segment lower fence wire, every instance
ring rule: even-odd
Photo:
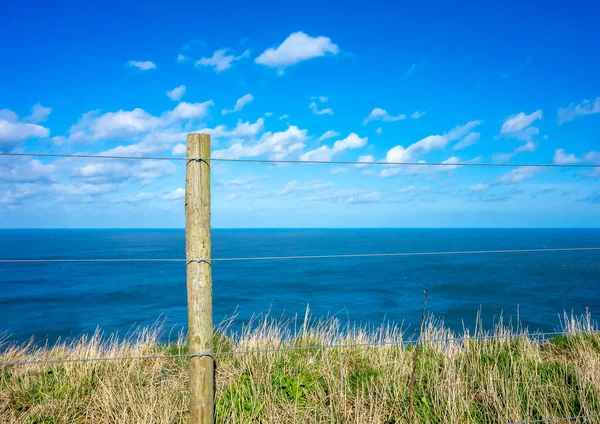
[[[196,354],[150,355],[145,355],[114,357],[109,357],[58,359],[36,360],[28,361],[24,360],[20,361],[0,361],[0,366],[34,365],[60,363],[94,362],[95,361],[101,362],[127,360],[162,359],[185,358],[207,356],[214,357],[218,356],[268,353],[289,352],[306,350],[339,349],[349,348],[366,347],[401,346],[414,345],[419,341],[415,340],[407,340],[405,341],[397,341],[366,343],[289,347],[280,348],[258,349],[239,351],[211,352]],[[549,337],[565,335],[600,334],[599,332],[593,331],[561,331],[559,332],[529,333],[511,334],[495,336],[486,335],[482,336],[445,338],[431,339],[420,340],[420,344],[425,344],[489,340],[502,340],[526,337],[544,340]]]

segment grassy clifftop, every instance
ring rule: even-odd
[[[418,349],[413,399],[416,423],[497,423],[558,417],[600,414],[600,334],[581,334],[555,337],[544,341],[534,335],[510,338],[511,330],[498,323],[492,334],[501,338],[490,340],[455,340],[427,343]],[[217,406],[218,422],[229,423],[406,423],[408,418],[409,382],[413,367],[414,346],[384,345],[225,355],[216,356]],[[187,358],[170,358],[57,364],[0,366],[0,423],[178,423],[187,421]],[[263,319],[233,337],[215,335],[215,350],[220,352],[254,349],[326,345],[400,342],[406,335],[395,325],[372,329],[341,325],[333,318],[294,329],[294,323]],[[99,335],[42,349],[29,346],[3,346],[0,361],[60,358],[105,357],[185,353],[185,342],[161,346],[158,342],[158,329],[141,331],[125,341]],[[597,329],[587,316],[578,318],[568,317],[561,324],[565,331],[593,332]],[[430,318],[423,334],[425,341],[458,337]],[[577,422],[598,422],[598,418],[585,418]]]

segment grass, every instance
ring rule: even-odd
[[[498,423],[583,415],[600,414],[600,333],[560,336],[544,341],[532,334],[515,338],[508,327],[499,322],[492,332],[499,339],[434,342],[419,347],[414,394],[415,423]],[[218,423],[406,423],[408,418],[409,386],[414,347],[387,345],[376,347],[351,347],[217,356],[216,369]],[[173,358],[54,364],[0,366],[0,423],[186,423],[188,418],[187,358]],[[252,322],[237,334],[222,331],[215,335],[215,350],[221,352],[271,348],[364,343],[399,342],[406,336],[400,327],[389,325],[374,329],[341,324],[335,318],[315,322],[296,328],[294,321],[281,322],[267,317]],[[39,348],[32,345],[1,346],[0,361],[147,355],[174,355],[187,352],[183,338],[172,344],[158,344],[160,330],[154,328],[140,331],[126,340],[96,334],[73,342]],[[582,317],[566,317],[561,323],[563,331],[594,332],[598,329],[587,314]],[[428,340],[457,337],[431,316],[425,325],[424,336]],[[597,417],[574,421],[584,423],[598,422]]]

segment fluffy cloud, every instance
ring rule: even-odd
[[[333,168],[330,172],[331,175],[335,175],[345,173],[349,171],[350,169],[346,167],[339,167],[337,168]]]
[[[313,102],[310,103],[309,107],[313,113],[313,114],[318,115],[333,115],[333,110],[330,108],[325,108],[321,110],[318,107],[317,103],[313,101]]]
[[[362,162],[371,163],[375,162],[375,159],[373,155],[361,155],[357,160],[357,162]],[[357,168],[362,168],[369,165],[363,164],[355,164],[354,166]]]
[[[167,96],[172,100],[177,101],[179,101],[185,93],[186,91],[186,87],[185,85],[181,85],[171,90],[166,92]]]
[[[114,200],[114,203],[122,203],[135,204],[145,202],[153,199],[157,196],[156,195],[152,193],[148,193],[142,192],[135,195],[127,196],[117,199]]]
[[[290,126],[287,130],[275,133],[267,132],[262,135],[256,143],[250,143],[237,142],[226,149],[218,150],[213,153],[213,157],[218,158],[229,158],[236,159],[246,157],[255,157],[265,155],[268,159],[280,160],[288,158],[289,156],[302,150],[305,145],[304,143],[307,139],[307,130],[300,129],[295,126]]]
[[[283,70],[287,67],[312,58],[321,57],[327,54],[336,55],[339,51],[339,47],[328,38],[323,36],[316,37],[312,37],[302,32],[296,32],[287,37],[278,47],[265,50],[262,54],[255,59],[255,62],[273,68],[277,68],[279,73],[283,75]]]
[[[173,154],[171,155],[177,156],[184,155],[186,152],[186,144],[180,143],[173,147],[171,153]]]
[[[565,150],[563,149],[557,149],[555,152],[553,159],[553,163],[556,164],[574,164],[582,161],[581,160],[581,159],[576,157],[574,154],[567,154]]]
[[[381,127],[378,127],[375,132],[379,137],[381,135],[383,131]]]
[[[425,112],[415,111],[411,116],[412,119],[419,119],[425,115]]]
[[[471,132],[473,133],[470,133],[460,141],[453,146],[454,151],[455,150],[460,150],[472,145],[477,144],[480,138],[480,133],[476,132]]]
[[[227,115],[225,114],[241,111],[244,106],[248,104],[254,100],[252,94],[246,94],[237,100],[233,109],[229,110],[225,109],[222,110],[222,115]]]
[[[171,192],[166,194],[163,196],[163,200],[176,200],[183,199],[185,196],[185,189],[183,188],[177,188]]]
[[[143,184],[148,184],[156,179],[175,173],[176,169],[174,163],[163,161],[104,161],[95,160],[83,165],[78,164],[72,168],[71,175],[76,178],[81,179],[90,184],[96,184],[117,183],[127,181],[131,181]]]
[[[48,117],[51,113],[53,109],[48,107],[44,107],[39,103],[33,106],[31,115],[24,118],[23,121],[36,124],[46,121]]]
[[[330,130],[328,130],[320,136],[317,140],[318,142],[323,141],[330,138],[336,137],[340,135],[341,134],[336,131]]]
[[[330,182],[322,182],[317,180],[302,183],[294,180],[285,184],[283,188],[277,193],[280,195],[287,195],[291,193],[303,196],[309,201],[321,201],[352,204],[374,203],[381,200],[381,194],[375,190],[347,189],[333,189],[333,184]]]
[[[569,154],[563,149],[557,149],[554,154],[553,161],[554,164],[573,164],[583,162],[593,162],[600,161],[600,152],[591,151],[587,153],[581,158],[578,157],[574,154]]]
[[[7,182],[31,182],[43,180],[49,180],[57,172],[57,167],[52,164],[43,164],[40,160],[24,158],[0,158],[0,181]]]
[[[381,194],[376,190],[345,189],[334,190],[330,189],[326,189],[318,191],[312,191],[307,200],[314,201],[321,201],[351,204],[364,204],[380,202],[382,198]]]
[[[316,149],[307,152],[300,157],[300,160],[305,161],[329,161],[333,159],[335,155],[343,152],[349,149],[354,149],[366,146],[368,139],[367,137],[361,138],[356,133],[352,133],[344,139],[335,142],[332,147],[322,146]]]
[[[541,120],[543,116],[542,110],[538,110],[528,115],[523,112],[506,118],[502,125],[499,136],[509,138],[514,138],[523,141],[531,141],[531,138],[539,133],[539,129],[530,125],[537,120]]]
[[[524,180],[532,178],[541,171],[541,167],[521,167],[516,169],[512,170],[501,176],[494,181],[494,184],[515,184],[519,183]]]
[[[395,116],[390,115],[386,110],[379,108],[374,108],[371,112],[363,121],[363,125],[367,125],[371,121],[375,121],[377,120],[389,122],[404,120],[406,119],[406,115],[402,114]]]
[[[5,110],[0,110],[0,148],[5,146],[9,148],[28,139],[49,137],[50,131],[48,128],[32,123],[20,121],[17,114],[12,111],[4,109]],[[34,106],[32,115],[29,118],[35,114],[36,110],[36,106]]]
[[[571,103],[568,107],[559,109],[557,114],[558,116],[557,120],[559,125],[561,125],[566,122],[572,121],[578,117],[588,115],[600,113],[600,97],[597,97],[594,102],[587,100],[583,100],[580,104]]]
[[[214,68],[215,72],[219,73],[227,69],[231,68],[233,62],[246,58],[251,54],[247,49],[242,55],[236,56],[232,53],[230,53],[230,49],[221,49],[214,52],[214,54],[210,57],[205,57],[200,59],[196,61],[196,66],[209,66]]]
[[[226,138],[247,138],[257,136],[264,128],[264,118],[259,118],[256,122],[252,123],[249,121],[245,121],[239,120],[234,128],[230,130],[224,125],[220,125],[214,128],[205,128],[200,131],[202,132],[210,134],[213,139]]]
[[[149,61],[139,61],[131,60],[133,61],[129,61],[126,65],[129,67],[134,67],[139,69],[143,71],[151,70],[152,69],[156,69],[156,65],[153,62]]]
[[[434,174],[453,171],[461,167],[460,163],[463,163],[458,157],[453,156],[441,162],[441,165],[431,166],[421,165],[399,166],[387,167],[380,172],[380,177],[387,178],[398,175]],[[478,157],[468,161],[464,161],[464,163],[474,163],[478,162],[481,159]],[[421,159],[418,163],[426,164],[426,162]]]
[[[209,108],[214,104],[211,100],[201,103],[194,103],[180,102],[173,110],[164,112],[160,117],[152,115],[140,108],[129,111],[120,110],[116,112],[110,112],[102,114],[98,110],[85,113],[77,124],[73,125],[70,129],[69,141],[76,143],[88,143],[100,140],[127,140],[134,136],[178,124],[182,121],[193,121],[202,119],[208,112]]]
[[[442,135],[432,135],[424,138],[410,145],[406,148],[400,145],[395,146],[387,152],[384,162],[395,163],[414,162],[418,156],[428,153],[433,150],[439,150],[444,149],[449,142],[455,141],[467,136],[473,128],[481,124],[481,121],[475,120],[462,125],[457,126],[450,131]],[[423,165],[414,167],[404,168],[397,167],[387,168],[381,171],[380,176],[385,177],[389,177],[400,174],[410,174],[426,172]],[[447,171],[458,168],[453,164],[458,163],[458,158],[454,156],[444,161],[449,165],[434,167],[430,172],[434,172]]]
[[[328,182],[312,181],[307,183],[301,184],[296,179],[285,184],[282,190],[279,191],[278,195],[284,195],[295,192],[299,192],[312,193],[326,189],[332,186],[332,182]]]
[[[493,159],[497,162],[505,162],[520,154],[524,152],[531,152],[535,151],[536,147],[537,147],[535,143],[530,140],[523,145],[517,148],[510,153],[504,153],[506,154],[498,153],[494,154]]]

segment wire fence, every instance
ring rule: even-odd
[[[600,333],[593,331],[559,331],[555,332],[527,333],[492,335],[450,337],[430,339],[424,337],[419,341],[418,339],[391,341],[339,344],[331,344],[283,347],[275,348],[205,352],[200,354],[183,353],[164,355],[138,355],[114,357],[74,358],[35,360],[0,361],[0,366],[34,365],[47,364],[87,362],[98,362],[129,360],[162,359],[227,356],[253,354],[262,354],[316,350],[395,346],[402,347],[420,344],[444,344],[457,343],[461,344],[472,341],[507,340],[511,340],[526,337],[541,342],[551,337],[573,335],[595,335]]]
[[[369,347],[400,346],[435,344],[465,343],[470,341],[507,340],[524,337],[532,338],[540,342],[558,336],[588,334],[599,334],[591,331],[558,331],[554,332],[450,337],[429,339],[425,338],[402,340],[365,343],[331,344],[300,346],[286,346],[263,349],[255,349],[206,352],[198,354],[183,353],[164,355],[138,355],[114,357],[92,357],[32,360],[18,359],[0,362],[1,367],[74,363],[205,357],[215,358],[219,356],[236,355],[265,354],[312,350],[362,348]],[[560,248],[507,249],[452,251],[337,254],[325,255],[305,255],[250,257],[200,258],[195,259],[173,258],[52,258],[20,259],[0,258],[0,263],[30,264],[41,263],[98,263],[175,262],[179,263],[206,262],[264,261],[369,258],[437,256],[529,253],[572,252],[600,251],[600,247],[566,247]],[[45,153],[10,153],[0,152],[0,157],[29,157],[85,159],[140,160],[169,161],[192,161],[285,164],[384,166],[439,167],[479,167],[518,168],[523,167],[546,168],[600,168],[600,164],[566,163],[487,163],[467,162],[459,163],[437,162],[335,161],[272,159],[255,159],[208,157],[149,157],[118,155],[71,154]],[[600,418],[600,415],[585,415],[512,422],[505,424],[521,424],[569,421],[583,419]]]
[[[0,152],[0,156],[9,157],[36,157],[59,158],[98,159],[145,160],[172,161],[184,161],[227,162],[250,163],[293,164],[319,164],[342,165],[353,165],[368,166],[372,165],[383,166],[412,166],[425,167],[429,166],[438,167],[499,167],[503,168],[512,167],[533,167],[556,168],[599,168],[600,164],[568,163],[507,163],[451,162],[421,162],[399,161],[340,161],[277,159],[252,159],[232,158],[210,157],[165,157],[153,156],[153,157],[118,155],[67,154],[41,153],[6,153]]]
[[[125,263],[148,262],[204,262],[208,263],[215,262],[264,261],[297,260],[334,259],[361,258],[396,257],[442,256],[469,255],[498,254],[531,253],[572,252],[600,251],[600,247],[573,247],[571,248],[555,248],[521,249],[483,250],[453,251],[415,252],[381,253],[351,254],[323,255],[270,256],[258,257],[201,258],[196,259],[174,258],[93,258],[45,259],[0,259],[0,263]]]

